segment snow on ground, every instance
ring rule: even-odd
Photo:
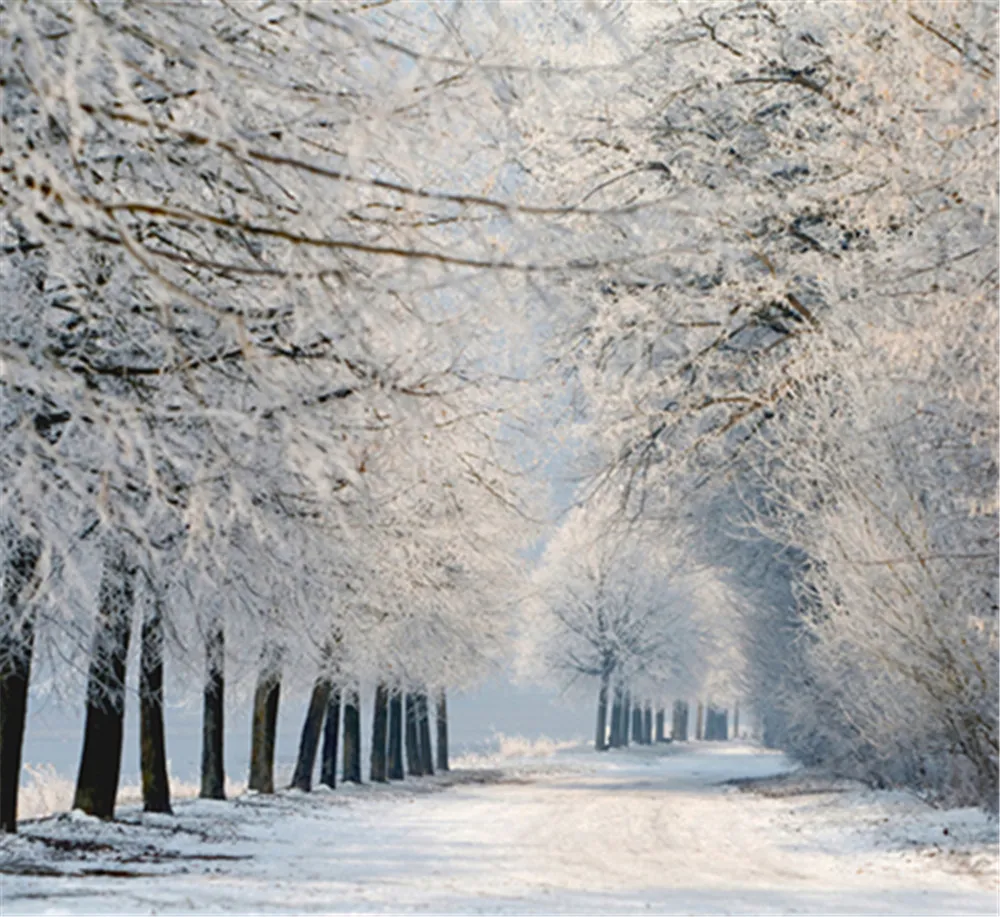
[[[175,818],[144,815],[136,806],[122,809],[119,822],[103,823],[74,812],[25,823],[19,836],[0,844],[0,911],[3,915],[54,913],[342,913],[347,912],[765,914],[997,914],[997,823],[976,811],[941,812],[904,793],[881,793],[796,772],[782,756],[747,745],[698,743],[595,754],[578,747],[508,744],[503,754],[458,760],[452,774],[387,786],[349,786],[309,795],[287,790],[272,797],[244,795],[229,802],[181,801]]]

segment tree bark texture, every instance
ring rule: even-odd
[[[706,711],[705,730],[704,739],[712,741],[724,741],[728,739],[728,711],[709,706]]]
[[[610,732],[610,746],[616,748],[622,746],[621,735],[621,726],[623,710],[623,702],[624,698],[622,686],[616,683],[614,691],[614,697],[612,709]]]
[[[622,726],[622,745],[627,747],[629,744],[630,729],[632,725],[632,713],[631,692],[626,690],[624,698]]]
[[[673,707],[673,711],[671,737],[673,741],[687,741],[688,735],[688,727],[689,707],[687,701],[676,700]]]
[[[323,743],[321,757],[320,783],[332,789],[336,788],[336,778],[341,712],[341,696],[340,689],[336,687],[331,687],[327,708],[323,737]]]
[[[211,628],[206,638],[206,671],[203,701],[201,776],[200,798],[225,799],[224,736],[224,667],[225,645],[224,631],[220,622]]]
[[[432,776],[434,774],[433,751],[431,740],[429,706],[427,694],[422,692],[417,695],[418,727],[418,739],[421,758],[421,767],[423,774]]]
[[[140,755],[144,810],[148,812],[171,813],[169,780],[168,776],[163,709],[164,701],[164,631],[162,597],[158,592],[151,599],[146,609],[141,631],[139,700],[140,708]]]
[[[376,687],[373,706],[372,739],[370,758],[370,778],[372,782],[384,782],[388,781],[387,754],[388,705],[388,687],[383,683],[379,683]]]
[[[402,780],[404,776],[403,747],[403,702],[401,692],[397,689],[392,692],[389,703],[389,731],[387,768],[389,780]]]
[[[272,794],[274,790],[274,762],[281,679],[276,653],[268,652],[257,681],[253,703],[250,765],[248,788],[264,794]]]
[[[125,705],[125,680],[134,592],[135,569],[125,547],[116,543],[107,547],[99,590],[99,606],[93,639],[87,689],[87,703],[83,746],[74,797],[73,807],[106,820],[113,817],[120,773]]]
[[[414,694],[407,692],[405,696],[405,735],[407,775],[412,776],[423,776],[422,761],[419,745],[418,730],[418,716]]]
[[[332,683],[328,677],[321,675],[314,682],[309,704],[301,733],[297,758],[292,780],[291,787],[307,792],[311,791],[313,773],[323,727],[332,688]]]
[[[442,688],[438,691],[436,702],[436,736],[437,740],[436,755],[437,768],[439,772],[447,772],[449,768],[448,722],[446,690]]]
[[[660,707],[656,709],[655,720],[655,742],[660,743],[665,742],[665,712],[664,708]]]
[[[631,738],[634,743],[639,744],[644,744],[643,725],[643,719],[642,708],[637,702],[632,709],[632,715]]]
[[[697,714],[695,736],[696,740],[702,740],[704,736],[704,704],[699,700],[697,707]]]
[[[605,672],[601,677],[598,698],[595,737],[595,750],[606,750],[608,746],[606,737],[607,725],[609,683],[609,673]]]
[[[653,741],[653,719],[652,708],[647,704],[643,711],[643,742],[647,745],[651,745]]]
[[[24,604],[25,592],[34,575],[41,553],[41,546],[36,538],[18,536],[7,542],[3,570],[3,606],[0,610],[0,737],[0,830],[6,833],[16,833],[19,783],[34,639],[34,615]]]
[[[357,689],[352,689],[346,692],[344,704],[343,751],[343,780],[347,782],[362,783],[361,765],[361,732],[360,699]]]

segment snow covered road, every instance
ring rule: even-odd
[[[26,825],[21,837],[3,843],[2,914],[43,913],[325,912],[777,914],[997,914],[997,888],[990,826],[978,812],[939,813],[902,794],[875,794],[852,786],[771,798],[720,783],[736,778],[762,778],[789,769],[783,757],[748,746],[703,744],[684,748],[660,747],[602,754],[579,751],[549,757],[542,766],[508,761],[502,770],[458,771],[451,777],[387,787],[349,787],[307,797],[293,792],[226,803],[195,801],[178,804],[178,820],[130,815],[138,824],[105,825],[70,815]],[[82,853],[73,846],[82,841],[91,846]]]

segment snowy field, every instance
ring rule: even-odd
[[[19,837],[4,839],[1,850],[2,914],[427,912],[432,913],[997,914],[997,824],[976,810],[936,811],[908,794],[877,792],[792,771],[784,757],[743,744],[671,746],[597,753],[553,743],[518,747],[508,742],[505,754],[460,759],[450,775],[389,786],[344,787],[310,796],[288,791],[272,797],[242,796],[231,802],[181,801],[175,818],[143,815],[136,806],[121,809],[119,822],[107,824],[74,813],[26,822]]]

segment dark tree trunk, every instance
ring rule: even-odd
[[[438,692],[436,704],[436,734],[437,740],[436,759],[438,772],[447,772],[449,768],[448,729],[447,699],[445,689],[443,688]]]
[[[206,639],[206,672],[203,702],[201,775],[200,797],[210,799],[225,799],[224,738],[224,665],[225,647],[224,632],[220,622],[212,627]]]
[[[416,698],[418,717],[418,738],[421,760],[421,769],[424,775],[434,775],[433,754],[430,731],[429,705],[426,693],[421,692]]]
[[[718,714],[714,707],[707,706],[705,710],[705,724],[703,730],[703,739],[707,741],[717,740],[717,734]]]
[[[107,549],[99,590],[99,610],[94,633],[88,678],[86,715],[83,745],[74,798],[73,807],[104,819],[113,818],[120,773],[125,705],[125,679],[134,591],[135,570],[123,545],[112,545]]]
[[[140,752],[144,810],[148,812],[171,813],[163,712],[164,694],[164,631],[162,597],[155,594],[146,609],[141,632],[140,675],[139,701],[140,705]]]
[[[264,794],[272,794],[274,790],[274,763],[281,678],[277,654],[269,649],[258,677],[253,704],[250,764],[248,788]]]
[[[610,746],[616,748],[622,746],[621,732],[621,728],[623,709],[623,689],[620,683],[615,685],[611,719],[610,736]]]
[[[630,728],[632,724],[632,719],[631,692],[626,690],[624,698],[622,729],[622,745],[627,747],[629,744],[629,738]]]
[[[655,743],[661,743],[665,741],[665,712],[664,708],[660,707],[656,709],[655,720]]]
[[[34,640],[34,613],[23,606],[22,595],[34,575],[41,552],[40,543],[32,537],[15,537],[5,545],[7,551],[4,557],[2,627],[0,634],[0,830],[6,833],[16,833],[19,783]]]
[[[402,694],[396,688],[391,695],[389,703],[389,737],[388,760],[388,776],[390,780],[404,780],[403,745],[403,705]]]
[[[633,706],[632,713],[632,732],[631,737],[633,742],[640,745],[644,743],[642,707],[637,703]]]
[[[734,706],[733,727],[733,739],[739,739],[739,717],[740,713],[739,702],[737,701]]]
[[[407,772],[409,776],[422,776],[423,773],[418,734],[418,716],[415,697],[412,693],[407,692],[405,696],[405,735]]]
[[[309,705],[301,732],[299,749],[291,787],[307,792],[311,790],[313,773],[323,725],[329,703],[332,686],[330,679],[321,674],[314,683]]]
[[[653,741],[653,719],[652,708],[647,704],[644,709],[643,714],[643,742],[647,745],[651,745]]]
[[[379,683],[376,688],[374,697],[372,731],[372,741],[370,757],[370,779],[374,782],[386,782],[388,778],[387,769],[387,753],[388,687],[383,683]]]
[[[678,700],[674,702],[671,738],[675,741],[687,741],[688,737],[688,704],[686,701]]]
[[[355,688],[346,692],[344,704],[343,751],[343,780],[347,782],[362,783],[361,765],[361,733],[360,700],[359,693]]]
[[[604,672],[601,677],[597,708],[597,718],[595,736],[595,751],[607,750],[607,739],[606,741],[609,683],[609,673]]]
[[[323,743],[321,757],[321,768],[320,783],[332,789],[336,788],[336,776],[340,727],[341,697],[340,688],[332,687],[330,692],[323,735]]]

